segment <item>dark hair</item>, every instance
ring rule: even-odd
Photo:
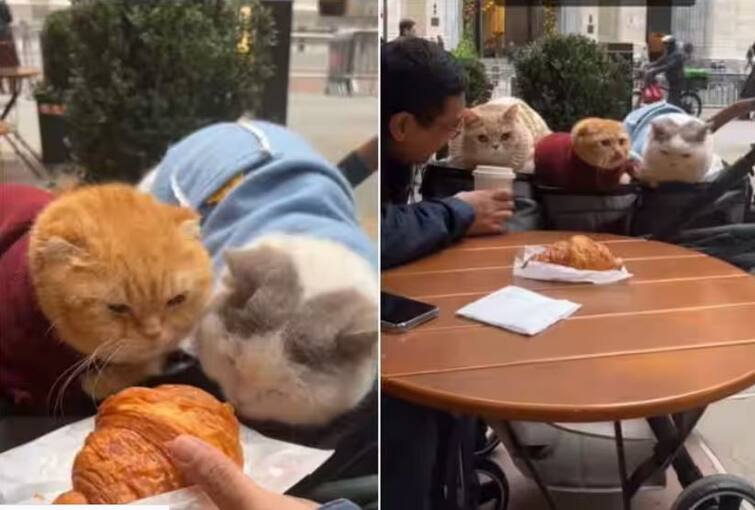
[[[384,131],[391,117],[399,112],[408,112],[414,115],[420,124],[428,127],[443,111],[447,98],[464,93],[466,82],[464,69],[451,54],[441,49],[438,44],[419,38],[401,38],[383,45],[381,49],[380,87],[381,103],[381,120]]]
[[[405,32],[411,29],[415,26],[416,22],[410,19],[406,18],[399,21],[399,35],[404,36]]]

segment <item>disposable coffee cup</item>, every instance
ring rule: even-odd
[[[478,166],[473,172],[475,184],[475,190],[490,189],[506,189],[511,193],[513,190],[513,183],[516,176],[512,169],[507,167],[489,166]]]

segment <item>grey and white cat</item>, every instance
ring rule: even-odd
[[[285,235],[271,235],[256,241],[246,247],[225,252],[226,268],[219,281],[212,301],[195,334],[198,355],[206,374],[219,383],[225,395],[245,419],[268,420],[297,425],[321,425],[356,406],[372,389],[376,381],[377,347],[378,283],[373,270],[365,260],[343,246],[328,240]]]
[[[478,165],[492,165],[509,167],[518,172],[529,173],[534,172],[534,153],[535,143],[551,132],[542,117],[519,98],[503,97],[465,111],[464,115],[462,133],[449,143],[449,162],[454,166],[471,169]]]
[[[652,186],[662,182],[674,182],[695,183],[705,181],[717,172],[722,167],[720,159],[713,154],[713,137],[707,123],[690,115],[678,113],[671,113],[659,117],[651,122],[651,126],[642,156],[642,167],[638,176],[640,180]]]

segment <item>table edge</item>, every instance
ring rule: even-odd
[[[423,406],[481,416],[492,419],[545,422],[573,422],[577,423],[634,419],[676,413],[707,406],[755,385],[755,368],[740,377],[696,392],[639,403],[593,405],[579,408],[562,405],[537,405],[517,404],[458,396],[452,393],[431,389],[413,384],[399,377],[381,377],[381,391],[390,396],[406,400]]]

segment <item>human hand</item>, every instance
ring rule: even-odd
[[[220,510],[313,510],[320,507],[317,503],[275,493],[263,489],[246,476],[236,464],[218,450],[192,436],[182,435],[172,441],[166,443],[175,465],[181,472],[185,480],[200,487]]]
[[[487,189],[467,192],[460,192],[454,196],[472,206],[475,212],[475,217],[474,221],[468,230],[466,235],[475,235],[498,234],[504,231],[503,222],[513,215],[514,204],[511,192],[506,189]]]

